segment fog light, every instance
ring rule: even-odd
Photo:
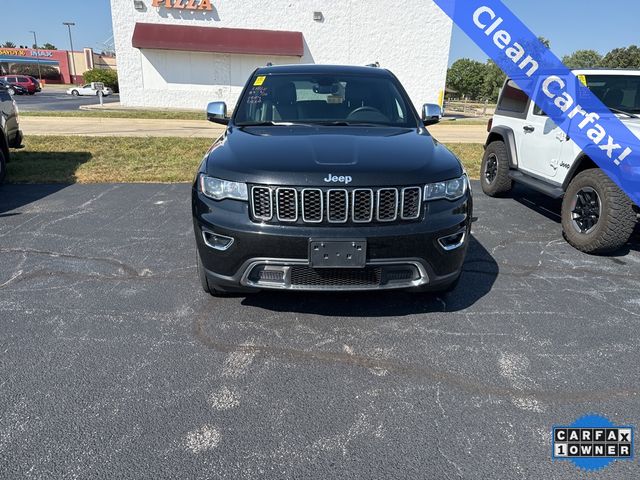
[[[446,251],[451,251],[461,247],[465,243],[466,237],[466,229],[465,229],[454,234],[440,238],[438,242],[442,248]]]
[[[234,238],[226,236],[203,230],[203,238],[206,245],[213,249],[220,251],[227,251],[234,242]]]

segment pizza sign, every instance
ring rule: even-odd
[[[211,0],[152,0],[152,7],[162,7],[168,9],[183,9],[190,10],[211,11],[212,9]]]

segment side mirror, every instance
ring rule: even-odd
[[[207,115],[207,120],[219,124],[228,125],[229,119],[227,116],[227,106],[225,102],[212,102],[208,104],[206,111]]]
[[[440,106],[436,104],[423,104],[422,119],[425,126],[433,125],[439,123],[442,117],[442,110]]]

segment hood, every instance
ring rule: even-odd
[[[207,174],[228,180],[278,185],[317,186],[345,186],[346,178],[350,176],[349,186],[382,186],[391,185],[406,186],[450,179],[461,175],[462,167],[456,157],[423,129],[380,127],[282,127],[230,127],[222,138],[213,147],[208,155]],[[324,181],[332,176],[344,179],[336,181]]]
[[[622,122],[636,137],[640,138],[640,118],[624,118],[618,117],[618,119],[622,121]]]

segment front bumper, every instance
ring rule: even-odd
[[[208,280],[224,288],[337,291],[352,290],[372,290],[423,287],[436,289],[455,280],[460,274],[470,239],[472,204],[470,192],[459,201],[441,200],[427,203],[424,217],[421,221],[383,225],[378,224],[343,226],[311,225],[271,225],[256,223],[250,220],[247,203],[233,200],[213,201],[194,189],[192,193],[192,207],[196,243]],[[309,241],[313,238],[340,240],[367,239],[367,260],[365,269],[313,269],[309,267]],[[209,241],[212,234],[234,239],[225,250],[213,249]],[[454,242],[443,244],[442,238],[452,237]]]

